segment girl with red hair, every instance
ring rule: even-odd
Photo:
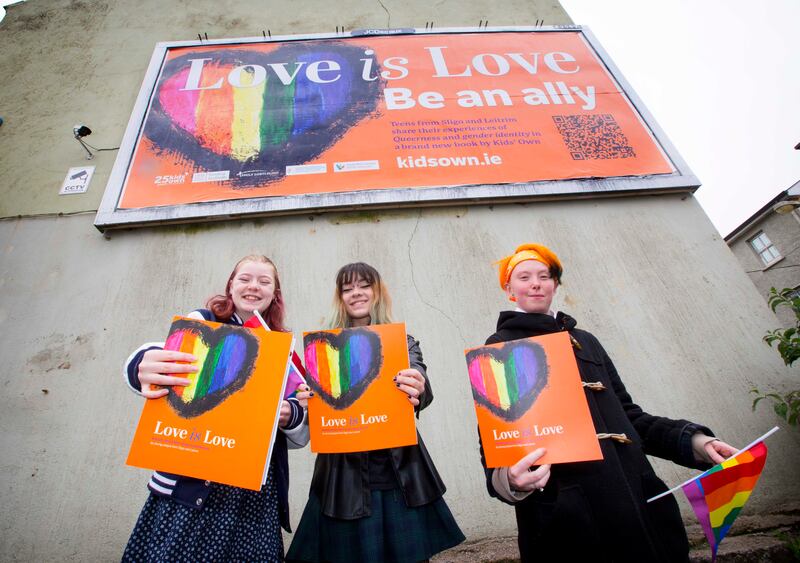
[[[308,442],[308,427],[302,423],[305,417],[305,395],[301,392],[298,399],[290,398],[282,403],[276,437],[266,483],[259,492],[157,471],[152,474],[148,487],[150,492],[122,557],[122,561],[279,561],[283,559],[282,527],[290,532],[288,509],[288,464],[287,447],[301,448]],[[224,292],[209,299],[205,308],[194,311],[187,317],[236,325],[244,325],[258,310],[272,330],[284,331],[284,306],[277,269],[271,260],[262,255],[249,255],[239,260],[229,277]],[[161,345],[146,344],[131,355],[126,363],[125,376],[130,388],[150,400],[168,394],[170,386],[190,384],[185,374],[197,371],[196,367],[187,363],[196,360],[190,354],[163,350]]]

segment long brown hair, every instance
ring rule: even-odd
[[[260,312],[264,318],[271,330],[283,332],[287,331],[284,325],[285,308],[280,287],[280,282],[276,266],[268,257],[261,255],[248,255],[239,260],[231,273],[227,282],[224,294],[219,294],[212,297],[207,301],[206,306],[219,320],[226,321],[231,318],[235,310],[230,290],[231,286],[240,266],[247,262],[253,262],[269,264],[273,269],[275,274],[274,278],[275,286],[273,298],[266,310]]]
[[[345,284],[354,284],[361,278],[373,288],[374,300],[370,308],[370,324],[386,324],[392,322],[391,299],[386,286],[377,270],[368,264],[361,262],[344,265],[338,272],[336,278],[336,285],[333,302],[333,310],[331,315],[330,328],[344,328],[352,326],[352,320],[347,313],[342,297],[342,289]]]

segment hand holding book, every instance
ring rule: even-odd
[[[539,448],[524,456],[520,461],[510,467],[506,468],[509,484],[514,491],[530,492],[536,490],[542,491],[549,480],[551,469],[551,464],[546,464],[535,467],[536,461],[542,457],[546,452],[546,448]]]
[[[179,374],[196,373],[199,368],[192,363],[198,360],[191,354],[178,351],[155,349],[151,349],[144,354],[138,370],[138,374],[142,395],[150,400],[167,395],[169,391],[168,387],[176,385],[185,386],[190,385],[190,380]]]
[[[295,398],[299,401],[301,408],[307,409],[308,403],[309,398],[314,396],[314,393],[308,385],[304,383],[297,387]]]
[[[420,403],[419,399],[423,393],[425,388],[425,381],[421,373],[417,369],[410,368],[399,371],[397,376],[393,377],[397,387],[408,395],[408,399],[411,404],[416,407]]]

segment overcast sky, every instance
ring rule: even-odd
[[[13,4],[24,0],[0,0],[0,20],[1,22],[6,13],[5,8],[5,6]]]
[[[576,24],[588,25],[703,185],[695,195],[722,236],[730,232],[772,198],[800,179],[800,151],[792,149],[800,140],[800,0],[774,0],[756,3],[751,0],[603,0],[560,0]]]

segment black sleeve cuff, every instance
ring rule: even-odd
[[[692,443],[692,436],[698,432],[706,435],[710,437],[714,437],[714,433],[707,427],[693,423],[689,423],[682,428],[679,446],[680,457],[679,464],[688,467],[705,470],[713,466],[702,462],[695,461]]]
[[[157,346],[152,346],[140,350],[136,353],[126,366],[127,379],[130,386],[136,391],[141,393],[141,384],[138,377],[139,367],[142,361],[144,355],[147,351],[161,348]]]
[[[284,428],[284,430],[289,430],[295,428],[300,425],[303,420],[304,416],[303,410],[296,398],[290,398],[286,401],[290,404],[291,412],[288,424]]]

